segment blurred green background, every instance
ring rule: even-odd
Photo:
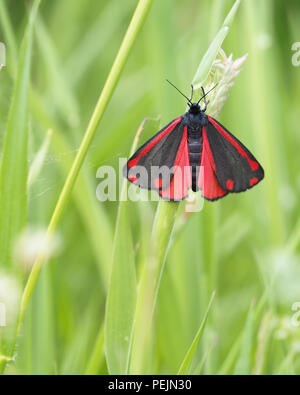
[[[242,194],[229,196],[214,203],[205,202],[203,211],[179,218],[185,223],[174,235],[162,279],[156,309],[151,361],[144,373],[175,374],[199,327],[213,290],[216,296],[193,362],[191,373],[246,373],[263,374],[300,373],[300,330],[291,307],[300,300],[299,145],[300,68],[292,65],[292,44],[300,41],[300,4],[298,0],[243,0],[222,49],[236,58],[248,53],[248,58],[218,118],[233,133],[253,152],[265,169],[265,180],[252,190]],[[127,157],[138,127],[144,118],[161,116],[161,125],[165,124],[185,111],[185,101],[164,81],[167,77],[186,93],[200,61],[233,4],[233,0],[155,0],[94,140],[59,229],[60,249],[43,270],[18,341],[15,362],[8,365],[6,373],[45,374],[85,373],[95,349],[99,329],[103,326],[118,202],[99,203],[96,198],[96,169],[104,164],[117,167],[119,157]],[[29,109],[29,166],[33,163],[49,128],[54,132],[41,171],[30,188],[27,226],[33,231],[47,226],[71,164],[136,5],[136,0],[43,0],[35,26]],[[14,70],[31,3],[18,0],[1,0],[6,6],[14,39],[8,43],[3,15],[0,19],[0,41],[7,44],[7,66],[0,71],[0,148],[3,143],[14,80]],[[128,206],[131,227],[123,232],[132,231],[134,256],[138,266],[147,252],[156,203],[132,203]],[[107,374],[101,331],[96,360],[96,373]],[[141,137],[142,143],[157,131],[157,123],[149,121]],[[0,277],[18,270],[3,266]],[[30,235],[24,244],[38,243]]]

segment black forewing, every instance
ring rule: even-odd
[[[234,136],[222,125],[211,117],[209,117],[210,120],[207,129],[207,136],[215,164],[215,168],[216,176],[221,187],[228,192],[242,192],[252,187],[264,178],[264,170],[249,150]],[[223,135],[213,123],[214,121],[223,131]]]
[[[123,170],[123,173],[125,177],[139,187],[147,189],[158,189],[151,176],[151,170],[153,166],[161,168],[162,167],[172,168],[174,164],[179,146],[184,132],[184,126],[181,118],[178,119],[171,122],[140,147],[128,161]],[[165,184],[167,178],[164,178],[164,183],[163,188],[166,188],[172,179],[172,172],[171,177],[167,180],[167,184]],[[143,170],[142,174],[139,174],[137,167],[143,166]],[[176,124],[172,127],[175,122]]]

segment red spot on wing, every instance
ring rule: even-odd
[[[182,200],[188,195],[188,191],[192,184],[191,171],[189,163],[189,156],[187,140],[187,127],[185,126],[183,135],[176,157],[174,164],[175,171],[171,181],[168,187],[164,190],[160,190],[159,193],[162,197],[166,199],[177,200]]]
[[[134,183],[137,181],[137,177],[132,175],[129,175],[128,178],[128,180]]]
[[[252,186],[256,184],[256,182],[257,184],[259,180],[257,179],[259,178],[254,177],[256,178],[252,178],[250,181],[250,186]]]
[[[228,190],[232,190],[234,186],[234,181],[232,179],[228,179],[226,182],[226,189]]]
[[[145,155],[160,141],[168,134],[172,131],[175,126],[181,121],[181,117],[179,117],[173,121],[171,125],[162,132],[145,147],[138,155],[138,156],[132,159],[128,162],[128,167],[131,168],[137,165],[137,164],[141,157]]]
[[[259,169],[259,165],[256,161],[252,160],[244,150],[239,144],[239,143],[232,138],[213,118],[209,117],[208,118],[209,120],[218,131],[235,147],[240,154],[241,155],[247,159],[252,170],[253,171],[255,171]]]
[[[200,173],[198,179],[198,183],[199,187],[202,191],[202,195],[206,198],[212,200],[225,196],[228,193],[222,189],[216,177],[215,172],[216,170],[214,161],[209,144],[206,132],[206,128],[204,126],[202,130],[203,140],[202,157],[201,162],[201,166]]]

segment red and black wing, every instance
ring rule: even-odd
[[[204,126],[202,129],[202,146],[201,163],[200,170],[198,176],[198,185],[202,192],[202,195],[205,199],[213,201],[225,196],[229,193],[221,187],[218,180],[216,176],[216,166],[209,141],[207,135],[207,127]]]
[[[190,166],[188,144],[188,135],[187,126],[184,126],[183,133],[181,140],[175,159],[173,166],[173,176],[169,185],[165,188],[159,189],[159,193],[162,198],[167,200],[176,201],[180,201],[186,198],[192,185],[192,178]]]
[[[137,150],[135,154],[131,157],[125,166],[123,171],[124,175],[129,181],[142,188],[157,190],[164,199],[173,200],[182,200],[187,196],[186,189],[190,187],[187,183],[188,179],[181,170],[182,167],[189,167],[187,139],[187,129],[182,122],[182,116],[173,121],[161,130]],[[155,168],[158,172],[155,177]]]
[[[203,143],[202,164],[204,167],[204,175],[198,179],[204,184],[204,191],[203,196],[211,201],[222,197],[230,193],[236,193],[244,191],[251,188],[264,178],[264,170],[255,158],[244,145],[223,126],[212,117],[208,117],[209,122],[207,126],[203,128]]]

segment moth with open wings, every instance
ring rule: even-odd
[[[192,102],[193,88],[190,100],[172,84],[188,101],[189,111],[172,121],[137,150],[124,167],[124,175],[131,182],[139,187],[157,191],[162,198],[172,201],[180,201],[187,197],[190,189],[194,191],[201,190],[203,198],[214,201],[223,197],[230,193],[239,193],[251,188],[261,181],[264,177],[264,170],[247,148],[222,125],[212,117],[205,114],[207,106],[206,97],[209,92],[205,93],[202,87],[203,95],[198,102]],[[204,108],[200,108],[200,102],[203,98]]]

